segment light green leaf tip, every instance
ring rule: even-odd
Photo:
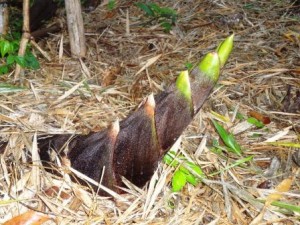
[[[182,190],[182,189],[186,184],[187,183],[186,176],[183,171],[179,170],[177,170],[174,174],[172,180],[172,188],[173,192],[177,192],[181,190]]]
[[[218,53],[214,52],[210,53],[208,53],[202,60],[199,64],[198,67],[201,72],[213,81],[215,82],[218,80],[220,72],[220,62],[219,58]]]
[[[189,74],[187,70],[185,70],[180,73],[176,81],[176,86],[177,88],[180,92],[185,98],[189,102],[191,103],[191,96],[192,96],[190,84],[189,78]]]
[[[233,48],[234,33],[228,37],[218,46],[217,50],[218,56],[219,54],[220,64],[221,69],[225,64],[228,59],[231,52]]]

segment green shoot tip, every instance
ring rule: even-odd
[[[217,50],[218,56],[219,54],[220,64],[220,68],[222,68],[225,64],[226,63],[233,48],[234,33],[228,37],[218,46]]]
[[[188,101],[189,102],[191,102],[191,96],[192,96],[190,84],[189,78],[189,74],[187,70],[185,70],[180,73],[176,81],[176,86],[177,88],[180,92]]]
[[[198,67],[200,71],[210,79],[215,82],[218,80],[220,72],[220,62],[218,54],[219,53],[213,52],[206,54],[205,56],[200,63]]]

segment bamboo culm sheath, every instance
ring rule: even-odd
[[[140,187],[144,186],[151,178],[161,159],[164,155],[176,141],[198,112],[218,81],[220,70],[225,64],[230,54],[233,47],[233,34],[221,43],[215,52],[208,53],[201,61],[191,72],[185,71],[180,73],[175,83],[164,91],[156,95],[151,94],[142,102],[138,108],[122,121],[116,121],[103,131],[91,133],[87,135],[79,135],[75,136],[67,135],[56,135],[50,138],[40,140],[39,145],[41,160],[48,162],[51,161],[50,156],[49,149],[53,149],[63,157],[66,157],[70,162],[72,167],[96,181],[100,181],[105,186],[119,193],[121,192],[120,186],[123,186],[122,181],[122,175],[134,184]],[[104,191],[100,190],[99,194],[105,195]],[[93,189],[97,190],[96,185]]]

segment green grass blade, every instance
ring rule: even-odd
[[[0,83],[0,92],[1,94],[6,93],[10,93],[19,92],[24,90],[27,88],[15,86],[8,84],[4,83]]]
[[[300,206],[294,205],[287,203],[279,201],[275,201],[271,203],[271,205],[276,206],[280,208],[286,209],[300,214]]]
[[[266,142],[266,144],[277,146],[289,147],[300,148],[300,143],[286,142]]]
[[[211,174],[208,175],[210,176],[214,176],[220,173],[230,169],[234,167],[238,166],[242,164],[252,160],[253,158],[253,156],[248,156],[248,157],[237,160],[233,163],[220,170],[215,172]]]
[[[271,205],[284,209],[295,212],[295,213],[299,213],[300,215],[300,206],[290,204],[285,202],[279,201],[275,201],[271,203]],[[265,200],[257,200],[260,202],[265,203]]]

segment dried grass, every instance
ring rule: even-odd
[[[283,111],[287,85],[291,86],[293,95],[300,87],[300,22],[299,10],[290,10],[291,4],[286,1],[159,1],[158,4],[174,8],[180,16],[176,25],[170,33],[164,33],[162,28],[156,24],[141,26],[142,14],[131,2],[121,0],[117,2],[118,7],[110,12],[103,5],[91,13],[84,15],[87,35],[88,53],[86,59],[80,61],[69,58],[67,33],[56,34],[37,43],[49,55],[51,61],[41,59],[42,68],[37,71],[26,71],[25,78],[27,90],[13,94],[0,95],[0,131],[1,139],[9,142],[4,153],[0,155],[0,223],[6,221],[29,209],[33,209],[53,216],[54,220],[46,224],[230,224],[250,224],[259,214],[264,205],[255,198],[265,198],[284,178],[293,177],[292,188],[282,196],[283,201],[299,206],[299,167],[292,163],[291,154],[299,149],[267,145],[266,140],[276,141],[299,142],[300,111]],[[218,137],[208,119],[212,117],[211,110],[230,118],[225,126],[232,131],[244,150],[243,156],[255,156],[249,167],[235,167],[220,174],[207,179],[196,187],[188,186],[180,193],[172,193],[170,186],[173,169],[161,164],[152,179],[148,188],[140,189],[128,183],[128,193],[113,199],[102,197],[71,181],[71,172],[63,167],[58,172],[62,177],[46,172],[38,160],[36,136],[66,133],[86,133],[102,129],[118,118],[123,119],[149,92],[157,93],[173,81],[186,62],[196,63],[204,54],[213,49],[230,31],[236,34],[234,51],[213,94],[182,137],[182,151],[200,165],[207,174],[225,167],[235,160],[235,156],[230,154],[225,159],[209,151],[212,139]],[[299,215],[280,212],[270,205],[259,224],[300,224]],[[237,111],[246,115],[251,109],[271,118],[271,122],[266,129],[257,129],[236,118]],[[12,76],[0,77],[0,80],[12,80]],[[257,188],[268,181],[269,187]],[[254,138],[252,134],[260,134],[259,138]]]

